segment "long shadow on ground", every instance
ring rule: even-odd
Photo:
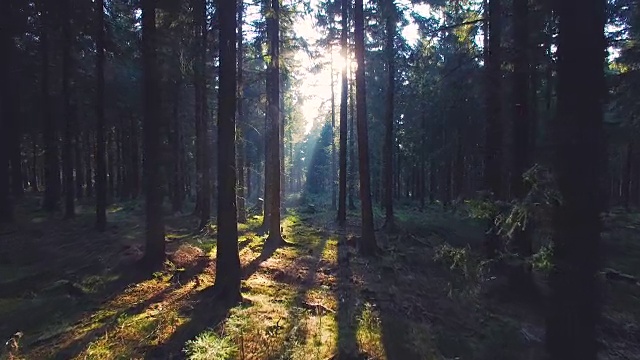
[[[306,276],[302,279],[288,312],[287,328],[284,332],[290,336],[296,336],[294,329],[302,320],[304,313],[295,309],[304,309],[313,311],[317,314],[321,314],[327,310],[321,307],[317,304],[309,304],[305,302],[307,293],[313,288],[320,266],[323,252],[327,244],[328,237],[323,235],[321,239],[309,252],[310,257],[304,262],[308,263]],[[287,358],[286,353],[288,350],[286,340],[276,352],[280,356],[276,358]]]
[[[74,358],[82,352],[86,347],[90,343],[98,336],[112,329],[116,324],[118,318],[122,315],[135,315],[141,313],[152,304],[159,301],[167,295],[174,288],[170,286],[146,300],[125,309],[119,311],[108,317],[101,326],[88,332],[83,336],[73,341],[56,351],[52,359],[69,359]],[[148,280],[149,276],[142,272],[129,268],[121,268],[121,274],[117,280],[107,286],[104,292],[114,294],[103,301],[103,304],[107,304],[121,294],[128,286]]]
[[[144,359],[149,360],[181,359],[186,358],[183,349],[186,342],[194,338],[205,330],[215,328],[228,317],[231,308],[237,305],[219,301],[215,298],[212,286],[201,291],[188,301],[194,306],[181,310],[183,315],[189,317],[188,321],[175,330],[169,339],[161,345],[148,348]],[[275,252],[277,248],[263,248],[262,253],[250,263],[243,268],[243,279],[247,279],[259,269],[261,263],[270,258]],[[251,241],[246,240],[238,246],[243,247],[248,245]]]
[[[338,246],[338,272],[337,297],[338,308],[337,311],[338,335],[338,353],[335,360],[349,360],[354,359],[367,358],[365,354],[361,354],[357,339],[357,318],[358,314],[361,310],[357,303],[357,298],[353,287],[351,263],[352,254],[346,240],[346,236],[342,236],[339,241]]]
[[[210,287],[197,294],[192,300],[194,304],[193,308],[183,310],[184,314],[190,316],[190,320],[178,328],[164,344],[147,349],[145,356],[146,360],[184,359],[185,355],[182,351],[186,342],[194,338],[207,329],[214,328],[228,316],[229,311],[233,305],[215,300],[213,296],[213,288]]]

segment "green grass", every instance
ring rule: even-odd
[[[137,202],[111,208],[112,228],[103,235],[87,231],[88,218],[60,224],[44,219],[42,224],[29,224],[32,233],[52,234],[76,256],[55,264],[66,267],[62,279],[78,284],[86,293],[86,299],[73,299],[63,294],[32,294],[0,299],[0,315],[3,320],[14,313],[25,333],[20,356],[26,359],[51,358],[70,348],[73,359],[138,359],[154,347],[171,345],[189,359],[282,359],[327,360],[344,351],[352,358],[383,359],[523,359],[538,358],[541,342],[523,342],[522,328],[543,329],[544,322],[534,313],[518,304],[506,303],[484,297],[484,280],[477,268],[481,260],[477,249],[464,243],[483,239],[482,227],[457,215],[444,212],[436,206],[426,208],[423,213],[402,205],[397,210],[398,234],[389,235],[383,256],[362,259],[355,249],[337,246],[343,238],[358,232],[358,212],[351,213],[346,231],[335,226],[335,212],[318,208],[311,214],[303,205],[300,209],[290,208],[282,220],[283,234],[293,246],[282,247],[261,262],[256,262],[263,249],[265,236],[256,234],[263,218],[255,215],[239,226],[240,261],[247,271],[249,264],[255,265],[242,281],[243,303],[231,309],[226,318],[205,324],[188,342],[173,343],[173,335],[203,314],[192,310],[208,300],[203,294],[215,282],[216,228],[214,224],[202,233],[194,233],[196,219],[188,216],[167,217],[167,245],[171,256],[164,269],[115,293],[111,289],[122,279],[107,268],[99,271],[77,270],[71,266],[86,253],[88,263],[100,254],[107,262],[120,260],[123,244],[132,247],[141,245],[143,227]],[[608,240],[615,249],[612,267],[637,275],[640,247],[633,239],[640,227],[640,217],[617,216],[615,229]],[[639,294],[616,284],[607,289],[609,324],[621,332],[621,325],[637,322]],[[0,269],[0,273],[19,280],[55,270],[38,264]],[[338,254],[347,251],[350,256],[349,268],[338,264]],[[96,251],[90,244],[110,244]],[[44,247],[57,245],[56,241],[48,241]],[[42,289],[55,282],[43,281]],[[196,267],[201,260],[205,268]],[[63,252],[56,247],[54,254]]]

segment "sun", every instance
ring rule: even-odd
[[[319,56],[311,58],[309,55],[301,52],[297,54],[297,59],[300,66],[298,74],[299,84],[299,92],[304,99],[304,104],[302,109],[302,113],[305,119],[305,132],[308,133],[311,129],[315,121],[323,121],[330,113],[331,109],[330,105],[333,85],[334,102],[337,111],[340,99],[340,88],[341,71],[346,68],[347,63],[340,53],[340,49],[336,46],[331,51],[321,52]],[[315,67],[316,71],[312,71]]]

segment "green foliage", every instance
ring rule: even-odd
[[[188,359],[193,360],[227,360],[235,358],[239,352],[237,346],[230,341],[229,338],[221,337],[212,331],[205,331],[199,335],[193,340],[187,341],[184,351]]]
[[[544,272],[549,272],[553,266],[552,262],[553,248],[553,244],[550,244],[542,246],[537,253],[532,256],[531,262],[534,269]]]
[[[470,217],[474,219],[490,219],[495,217],[499,211],[499,209],[496,202],[485,200],[474,199],[465,200],[465,205],[467,206],[467,210]]]
[[[468,244],[466,247],[455,247],[446,243],[435,248],[434,261],[445,265],[456,275],[450,285],[449,296],[453,295],[454,291],[464,296],[474,296],[478,294],[481,284],[485,281],[488,268],[490,261],[482,260],[472,256],[471,248]]]

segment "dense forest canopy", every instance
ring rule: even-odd
[[[0,1],[0,336],[7,340],[0,359],[111,358],[269,359],[273,358],[390,359],[458,358],[471,359],[623,359],[639,357],[640,195],[640,47],[640,7],[637,0],[204,0],[27,0]]]

